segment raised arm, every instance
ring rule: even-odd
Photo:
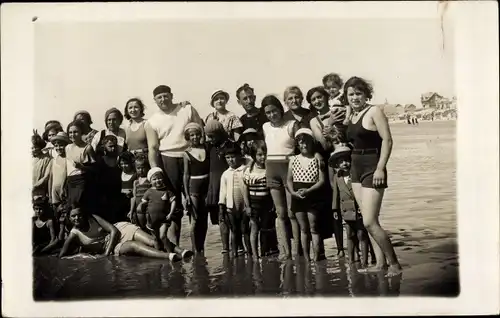
[[[318,117],[315,117],[310,120],[310,126],[313,133],[313,138],[320,143],[323,149],[328,149],[328,144],[323,134],[323,128]]]
[[[150,124],[149,122],[146,122],[145,126],[144,124],[145,129],[148,146],[148,157],[151,168],[157,167],[161,167],[161,166],[158,159],[159,155],[159,138],[157,133],[154,129]]]
[[[191,105],[192,112],[191,113],[191,122],[193,122],[197,123],[203,127],[204,125],[203,121],[200,116],[197,110]]]

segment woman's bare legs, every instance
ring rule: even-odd
[[[363,188],[361,192],[362,196],[361,210],[363,217],[363,222],[370,236],[376,257],[377,263],[372,271],[380,270],[386,266],[386,257],[389,265],[387,276],[394,276],[401,273],[401,268],[391,242],[385,230],[380,226],[379,217],[380,209],[384,193],[384,189]]]
[[[291,246],[290,237],[286,227],[286,223],[288,218],[285,188],[271,188],[270,191],[276,210],[277,217],[276,220],[276,226],[278,242],[280,246],[280,252],[283,252],[284,255],[280,255],[280,259],[281,258],[291,259]]]
[[[178,256],[171,256],[171,253],[166,253],[158,250],[139,241],[130,241],[123,243],[118,254],[122,255],[135,255],[154,258],[165,259],[169,259],[175,262],[182,259]]]

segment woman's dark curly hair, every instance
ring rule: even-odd
[[[349,87],[351,87],[355,89],[357,89],[363,92],[368,100],[372,99],[373,95],[373,88],[371,84],[363,78],[357,77],[353,76],[355,77],[352,77],[345,83],[344,88],[344,95],[347,99],[347,91]]]
[[[129,103],[133,102],[137,102],[140,108],[141,116],[142,118],[145,114],[145,106],[141,99],[135,97],[128,100],[125,105],[124,112],[124,117],[128,120],[132,119],[128,111],[128,107]]]

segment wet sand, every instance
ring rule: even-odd
[[[258,262],[242,257],[232,260],[220,254],[221,246],[218,227],[209,225],[205,258],[198,258],[174,264],[158,260],[134,257],[112,257],[105,259],[74,259],[60,260],[53,256],[34,258],[34,300],[65,300],[143,297],[221,297],[254,295],[259,296],[399,296],[436,296],[453,297],[459,294],[456,199],[455,121],[422,122],[417,126],[395,123],[391,123],[394,141],[394,149],[388,166],[389,186],[384,199],[381,215],[381,223],[389,233],[404,270],[402,277],[388,278],[375,274],[369,275],[357,273],[355,266],[349,266],[346,259],[338,259],[334,238],[325,240],[327,260],[314,264],[307,264],[302,261],[281,262],[274,258],[264,259]],[[190,248],[186,218],[180,246]]]

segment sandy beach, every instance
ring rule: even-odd
[[[244,257],[232,260],[222,256],[218,227],[209,225],[205,257],[174,264],[162,261],[135,257],[113,257],[98,260],[88,259],[76,259],[60,260],[53,256],[36,258],[34,262],[34,300],[63,300],[119,298],[127,297],[244,296],[291,296],[295,295],[314,296],[396,296],[457,296],[459,292],[456,202],[456,149],[455,121],[422,122],[416,126],[399,123],[391,123],[394,141],[393,153],[388,165],[388,178],[389,186],[382,206],[381,223],[390,235],[404,269],[403,277],[388,279],[380,275],[361,275],[343,259],[338,260],[334,239],[326,239],[327,260],[316,264],[306,264],[302,261],[291,261],[282,263],[273,258],[255,262]],[[190,248],[187,226],[188,221],[185,217],[180,245]]]

